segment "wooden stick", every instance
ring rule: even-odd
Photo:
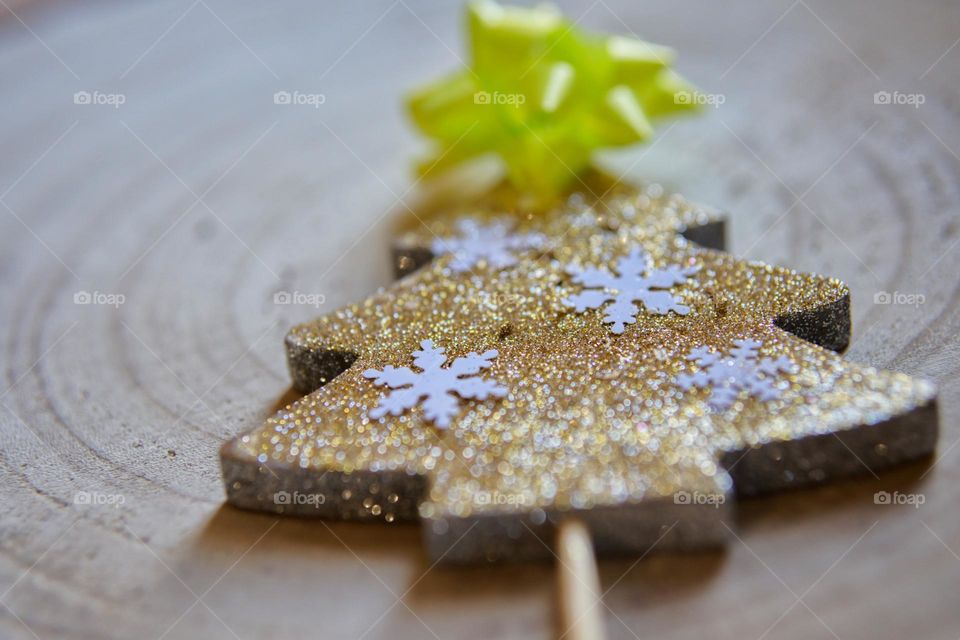
[[[593,548],[589,530],[583,522],[575,519],[569,519],[560,524],[557,534],[559,610],[560,631],[558,635],[561,640],[603,640],[605,636],[603,627],[600,582]]]

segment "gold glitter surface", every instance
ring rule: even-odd
[[[677,231],[718,220],[717,214],[653,186],[641,191],[618,185],[600,201],[576,194],[548,212],[518,220],[518,231],[541,231],[553,242],[549,252],[528,252],[512,267],[493,272],[482,265],[464,274],[451,273],[443,256],[365,300],[292,330],[287,342],[293,351],[355,353],[356,361],[327,384],[273,416],[264,425],[227,444],[223,452],[228,494],[240,506],[285,511],[269,494],[270,487],[291,488],[283,478],[315,478],[328,494],[316,515],[370,518],[391,522],[403,515],[396,505],[413,501],[436,535],[471,530],[453,524],[511,515],[532,526],[565,512],[678,502],[677,495],[730,496],[733,472],[724,470],[752,451],[763,451],[764,461],[743,471],[749,493],[823,480],[856,472],[857,461],[829,459],[850,454],[871,468],[930,452],[936,433],[898,457],[895,450],[912,435],[889,430],[876,437],[841,438],[836,435],[874,428],[933,403],[934,387],[903,375],[856,366],[773,325],[780,315],[820,309],[843,302],[849,291],[839,281],[734,258],[690,243]],[[367,417],[386,391],[361,375],[365,369],[412,365],[411,354],[425,338],[446,349],[449,358],[495,348],[500,354],[481,375],[508,388],[505,399],[461,400],[460,413],[448,430],[440,430],[423,419],[420,408],[378,420]],[[610,267],[634,246],[647,250],[656,266],[700,266],[687,283],[671,289],[692,310],[687,316],[641,313],[622,335],[613,335],[597,309],[578,314],[560,301],[580,289],[564,271],[568,264]],[[736,338],[758,339],[764,356],[785,355],[797,365],[796,373],[778,377],[779,399],[765,402],[744,395],[729,409],[718,413],[707,405],[708,389],[682,390],[673,380],[697,367],[684,356],[702,344],[726,353]],[[432,237],[454,234],[455,216],[416,219],[401,240],[409,246],[428,246]],[[461,213],[481,219],[500,216],[512,206],[502,193]],[[426,482],[394,486],[424,495],[397,495],[376,484],[375,478],[392,472]],[[461,556],[510,557],[511,535],[497,545],[488,540]],[[784,449],[790,461],[769,446],[804,441],[802,449]],[[342,479],[353,475],[368,479],[356,493]],[[257,469],[247,475],[227,473],[228,463]],[[329,472],[339,480],[325,484],[320,479]],[[831,439],[844,445],[838,454]]]

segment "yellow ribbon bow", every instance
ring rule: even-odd
[[[480,0],[469,5],[469,67],[417,89],[408,101],[412,119],[420,131],[435,142],[435,153],[418,167],[421,175],[435,174],[482,155],[496,152],[504,162],[510,181],[522,191],[545,197],[560,191],[589,166],[593,150],[645,142],[654,132],[650,120],[697,107],[694,87],[668,67],[674,58],[673,50],[632,37],[595,35],[581,30],[550,5],[527,8],[502,6],[491,0]]]

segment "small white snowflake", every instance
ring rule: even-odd
[[[634,302],[641,302],[649,313],[664,315],[671,311],[680,315],[688,315],[690,308],[680,303],[680,299],[664,289],[687,282],[689,276],[697,272],[699,267],[682,268],[676,265],[671,265],[663,269],[652,269],[647,253],[636,247],[629,254],[618,259],[616,269],[618,275],[602,268],[581,268],[573,265],[566,269],[576,283],[588,288],[563,300],[566,304],[575,308],[577,312],[598,308],[610,302],[605,311],[604,322],[612,325],[611,329],[614,334],[623,334],[625,324],[633,324],[640,309]]]
[[[462,219],[457,225],[459,236],[434,239],[431,246],[432,253],[437,256],[448,254],[452,256],[449,267],[454,271],[460,273],[469,271],[483,261],[492,269],[499,269],[514,265],[517,261],[516,254],[521,251],[542,248],[546,243],[545,235],[537,233],[512,233],[512,225],[506,221],[496,221],[483,225],[472,219]]]
[[[736,340],[727,358],[703,346],[691,350],[686,359],[697,363],[701,370],[691,374],[680,374],[675,380],[683,390],[689,390],[693,387],[712,390],[708,402],[713,409],[720,411],[728,409],[743,392],[762,401],[774,400],[780,396],[780,390],[773,386],[775,379],[780,373],[793,372],[796,368],[789,358],[782,356],[776,358],[760,357],[759,350],[761,343],[753,340]]]
[[[448,427],[452,418],[458,411],[458,401],[454,393],[465,399],[485,399],[490,396],[503,397],[508,393],[506,388],[491,381],[476,377],[470,377],[491,366],[492,360],[498,356],[497,350],[489,350],[481,354],[473,352],[453,360],[447,368],[443,366],[447,359],[443,348],[434,346],[431,340],[425,340],[420,343],[421,350],[413,352],[414,363],[423,372],[416,372],[409,368],[388,366],[382,370],[368,369],[363,372],[364,377],[374,380],[374,384],[397,390],[383,398],[377,407],[369,413],[372,418],[378,419],[389,414],[396,416],[417,405],[423,399],[424,416],[441,428]]]

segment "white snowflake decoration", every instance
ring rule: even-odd
[[[514,265],[517,261],[516,254],[521,251],[542,248],[546,243],[545,235],[537,233],[512,233],[512,225],[505,221],[497,221],[484,225],[472,219],[462,219],[457,225],[459,236],[434,239],[431,246],[432,254],[437,255],[451,254],[452,258],[449,265],[452,270],[459,273],[470,271],[481,262],[485,262],[491,269],[499,269]]]
[[[677,384],[686,391],[694,387],[712,390],[708,402],[714,410],[721,411],[728,409],[743,392],[762,401],[774,400],[780,396],[780,390],[773,385],[778,374],[793,372],[796,368],[789,358],[782,356],[776,358],[760,357],[759,350],[761,343],[753,340],[734,340],[735,347],[731,349],[729,357],[724,357],[707,347],[696,347],[686,356],[687,360],[695,361],[701,370],[691,374],[682,374],[676,377]]]
[[[664,289],[687,282],[688,277],[699,271],[698,267],[682,268],[673,264],[663,269],[652,269],[647,253],[635,247],[629,255],[619,258],[616,268],[618,275],[602,268],[581,268],[573,265],[566,269],[576,283],[588,288],[563,300],[566,304],[575,308],[577,312],[598,308],[610,302],[605,311],[604,322],[612,325],[611,329],[614,334],[622,334],[626,324],[633,324],[640,309],[634,302],[641,302],[647,311],[661,316],[671,311],[681,315],[689,314],[690,308],[680,303],[680,299]]]
[[[454,393],[465,399],[485,399],[490,396],[503,397],[508,393],[506,388],[491,381],[474,376],[492,364],[492,360],[498,356],[497,350],[489,350],[479,355],[474,352],[454,359],[447,368],[442,366],[448,359],[442,347],[435,347],[430,339],[420,343],[421,350],[413,352],[414,364],[423,371],[418,373],[407,367],[386,366],[383,370],[367,369],[361,375],[374,380],[374,384],[396,390],[383,398],[369,415],[376,419],[389,415],[397,416],[420,403],[423,398],[424,416],[441,428],[448,428],[452,417],[458,412],[458,399]]]

